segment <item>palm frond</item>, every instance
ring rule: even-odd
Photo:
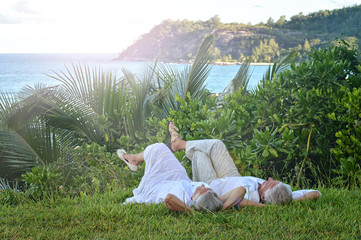
[[[51,103],[47,103],[50,107],[42,117],[46,120],[47,124],[55,128],[70,131],[78,134],[78,137],[82,138],[86,140],[95,142],[99,144],[104,144],[104,140],[103,129],[98,121],[98,117],[92,109],[88,108],[88,106],[81,102],[73,99],[66,99],[62,98],[60,99],[54,99]]]
[[[211,69],[211,63],[210,59],[211,53],[210,49],[215,39],[215,35],[212,34],[206,37],[203,41],[200,47],[197,52],[194,62],[189,72],[188,78],[186,82],[185,81],[186,86],[184,90],[185,92],[181,96],[184,100],[186,92],[190,92],[191,97],[201,97],[202,92],[200,91],[206,88],[204,84],[208,76]]]
[[[272,81],[274,76],[279,73],[281,72],[288,67],[291,62],[295,57],[297,55],[297,51],[293,51],[288,55],[281,58],[277,61],[274,62],[274,64],[269,66],[266,72],[263,76],[261,83],[264,85],[266,81]]]
[[[179,109],[179,103],[175,99],[176,95],[185,100],[188,92],[192,98],[199,98],[201,99],[207,96],[204,90],[205,86],[205,82],[211,69],[210,52],[210,48],[214,41],[215,37],[214,35],[208,35],[203,41],[191,66],[186,66],[182,69],[171,65],[161,65],[158,72],[159,74],[157,77],[163,82],[164,86],[161,93],[164,97],[163,101],[158,104],[161,109],[161,115],[164,119],[168,116],[170,109],[177,110]]]
[[[19,176],[27,170],[31,169],[32,167],[40,165],[45,166],[58,160],[60,156],[64,157],[66,159],[71,159],[67,150],[68,149],[73,148],[79,143],[74,136],[68,137],[74,133],[63,130],[58,130],[49,126],[43,121],[33,121],[33,123],[26,126],[18,131],[4,130],[0,131],[0,169],[1,167],[0,175]]]
[[[52,87],[48,87],[41,89],[36,89],[29,87],[23,89],[24,93],[20,93],[20,97],[18,101],[14,104],[13,104],[11,108],[4,117],[4,121],[6,128],[17,131],[23,127],[35,117],[43,114],[52,107],[49,106],[50,100],[47,99],[52,99],[56,94],[56,90]],[[29,94],[25,94],[26,91]]]
[[[4,122],[6,119],[9,113],[12,111],[13,107],[14,106],[16,105],[19,100],[19,99],[15,94],[7,92],[1,91],[0,92],[0,122]],[[0,126],[0,128],[2,127],[4,126]]]
[[[252,74],[253,73],[249,73],[249,69],[251,61],[249,60],[251,59],[247,59],[244,63],[242,63],[236,75],[230,82],[226,87],[223,92],[224,93],[226,94],[233,93],[239,90],[241,88],[244,93],[247,89],[247,87]]]
[[[79,129],[93,141],[103,144],[113,137],[112,134],[118,135],[122,133],[113,129],[122,130],[129,133],[129,127],[132,128],[131,114],[130,114],[132,98],[131,87],[125,78],[118,80],[115,75],[110,72],[103,72],[102,70],[95,68],[92,69],[87,66],[73,65],[73,72],[67,68],[67,72],[56,73],[51,77],[61,82],[61,87],[62,101],[66,101],[68,105],[75,105],[83,109],[82,111],[84,121],[79,121]],[[108,126],[96,126],[100,117],[107,119]],[[64,114],[63,119],[59,118],[57,122],[52,123],[59,124],[64,127],[66,116]],[[77,119],[69,116],[74,127]],[[90,127],[95,127],[96,130],[86,129],[86,124]],[[92,120],[85,118],[85,116],[89,116]],[[103,134],[99,133],[103,130]],[[53,114],[55,117],[57,114]]]
[[[147,113],[149,113],[148,109],[148,105],[150,97],[150,91],[152,87],[151,80],[152,82],[152,76],[153,72],[146,71],[145,73],[141,74],[142,79],[137,78],[135,75],[126,69],[122,69],[122,71],[126,81],[129,82],[132,99],[129,99],[128,104],[131,109],[128,109],[131,114],[129,117],[132,122],[133,127],[132,131],[139,130],[141,129],[146,117]]]

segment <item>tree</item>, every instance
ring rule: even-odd
[[[208,26],[212,29],[220,27],[222,24],[222,23],[218,15],[213,16],[215,17],[210,18],[207,22]]]
[[[264,62],[271,62],[274,58],[279,56],[280,55],[278,43],[274,40],[276,39],[271,38],[271,39],[268,40],[268,39],[261,40],[259,46],[254,48],[253,51],[253,53],[251,57],[252,61],[254,61],[259,62],[257,61]]]
[[[307,39],[306,38],[304,44],[303,49],[307,52],[311,50],[311,47]]]
[[[274,19],[270,17],[267,21],[266,26],[271,27],[275,26],[274,25]]]
[[[211,57],[214,61],[214,59],[218,59],[221,58],[221,54],[220,50],[216,47],[212,47],[211,50]]]
[[[285,15],[281,15],[283,16],[280,16],[279,20],[275,23],[276,26],[280,28],[283,27],[286,22],[286,18]]]

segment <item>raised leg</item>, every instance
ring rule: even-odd
[[[128,153],[123,154],[123,158],[127,160],[129,163],[137,166],[142,162],[144,162],[144,150],[143,152],[135,154],[126,154]]]
[[[230,176],[234,176],[238,177],[240,175],[225,145],[221,140],[213,139],[206,140],[186,141],[181,139],[178,134],[178,129],[171,120],[168,124],[168,128],[169,140],[168,146],[171,150],[173,152],[184,150],[186,150],[186,155],[192,162],[192,169],[193,181],[201,181],[209,183],[217,178],[221,178]]]
[[[192,161],[192,165],[193,177],[196,176],[199,181],[205,181],[211,178],[221,178],[225,177],[234,176],[238,177],[240,175],[236,167],[223,142],[214,138],[209,140],[205,140],[187,141],[186,146],[186,156]],[[208,168],[212,168],[215,176],[210,176],[210,172],[213,172]]]

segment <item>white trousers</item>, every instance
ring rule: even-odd
[[[226,147],[222,141],[217,139],[210,139],[206,140],[187,141],[186,146],[186,155],[192,162],[192,169],[193,181],[205,182],[209,184],[214,180],[218,178],[222,178],[231,176],[236,177],[241,176],[238,171]]]

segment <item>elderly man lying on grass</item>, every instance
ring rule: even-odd
[[[176,127],[173,122],[168,122],[168,129],[169,141],[168,146],[172,152],[185,150],[186,155],[192,162],[192,169],[193,181],[199,181],[206,182],[217,194],[221,195],[231,189],[242,186],[246,189],[246,193],[243,199],[239,205],[242,206],[250,205],[259,206],[264,206],[264,203],[269,204],[285,204],[292,201],[296,201],[308,199],[316,199],[320,196],[320,192],[313,190],[301,190],[293,192],[290,186],[279,181],[276,181],[271,178],[265,180],[250,176],[241,176],[236,167],[223,142],[216,139],[189,141],[182,140],[179,136]]]
[[[182,212],[190,210],[192,205],[198,210],[207,211],[216,211],[222,209],[226,209],[235,206],[241,202],[246,191],[244,187],[236,187],[223,194],[218,196],[208,184],[203,182],[193,182],[188,176],[184,168],[166,145],[162,143],[157,143],[147,147],[144,152],[136,154],[126,154],[124,150],[117,150],[118,157],[126,163],[131,171],[136,171],[141,162],[145,161],[145,170],[144,175],[138,187],[133,190],[134,197],[126,199],[126,203],[136,202],[139,203],[157,203],[164,202],[170,210]]]

